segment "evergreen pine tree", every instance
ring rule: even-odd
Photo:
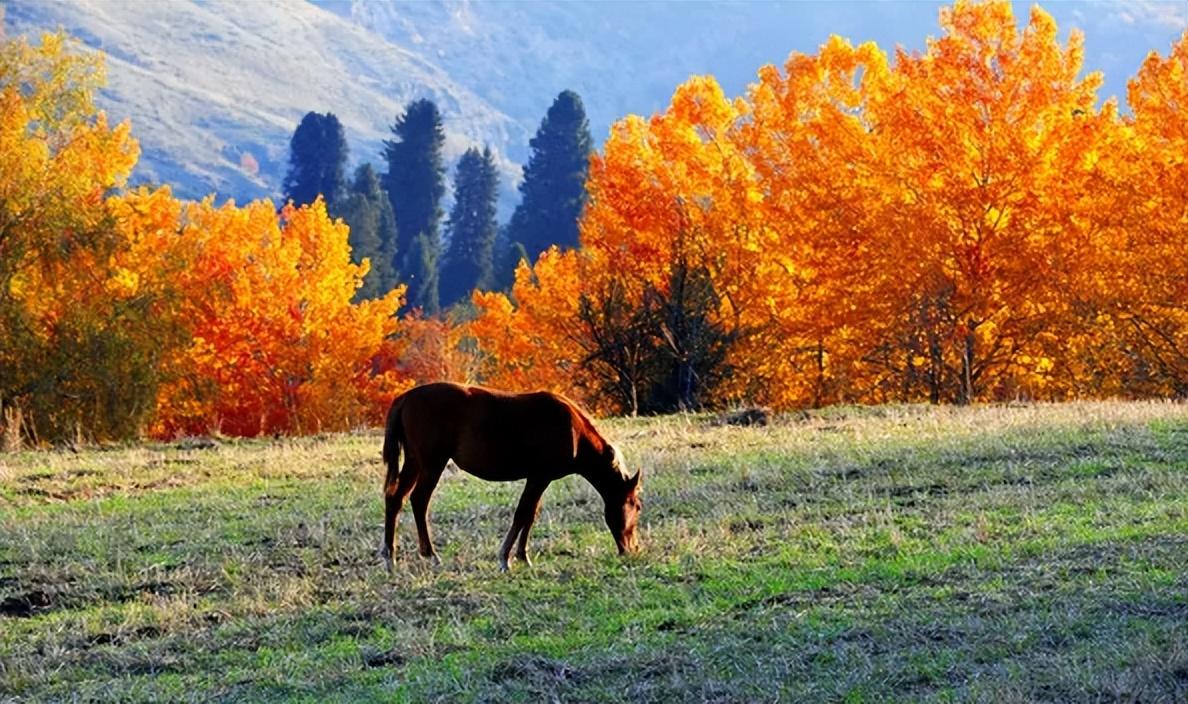
[[[320,193],[329,208],[333,208],[345,194],[345,169],[348,153],[348,149],[342,125],[334,114],[308,112],[295,130],[290,142],[290,167],[283,184],[285,200],[292,200],[295,205],[303,205],[313,202]]]
[[[381,244],[381,253],[386,262],[385,271],[387,272],[388,280],[385,291],[395,287],[400,282],[400,278],[398,266],[401,253],[398,249],[398,235],[395,217],[390,200],[384,190],[377,174],[371,172],[374,180],[374,190],[368,190],[369,196],[375,200],[378,213],[378,228]]]
[[[520,186],[522,201],[513,214],[509,229],[510,242],[520,242],[532,262],[539,254],[553,244],[571,248],[578,245],[578,220],[586,200],[585,184],[588,173],[588,161],[592,146],[588,123],[580,97],[576,93],[567,90],[559,94],[545,116],[538,131],[530,142],[532,153],[524,171],[524,179]]]
[[[394,219],[391,212],[391,206],[380,185],[379,178],[370,164],[364,164],[356,170],[348,195],[337,208],[338,214],[350,227],[350,242],[352,250],[352,259],[357,263],[366,258],[370,259],[370,269],[356,296],[357,300],[380,297],[396,286],[397,278],[393,269],[395,240]]]
[[[423,233],[413,241],[409,255],[406,259],[410,264],[411,272],[405,277],[409,287],[408,308],[420,308],[426,315],[437,315],[440,311],[438,280],[438,268],[439,248],[427,235]]]
[[[421,305],[426,312],[436,312],[437,291],[421,291],[424,286],[437,286],[437,275],[428,276],[424,268],[429,261],[436,265],[440,249],[439,222],[442,216],[440,203],[445,191],[442,153],[444,134],[440,113],[433,102],[424,99],[413,102],[391,127],[396,139],[386,140],[384,154],[388,167],[384,183],[396,221],[397,243],[396,250],[400,255],[398,271],[409,284],[409,300],[411,305]],[[427,305],[426,301],[434,301],[433,310]],[[424,243],[414,246],[423,235]]]
[[[475,288],[490,289],[494,283],[494,249],[498,228],[495,220],[498,177],[493,156],[489,148],[481,152],[471,147],[458,162],[455,180],[455,200],[447,226],[450,238],[448,251],[441,269],[441,300],[447,307],[463,299]]]
[[[495,244],[494,263],[494,272],[492,290],[510,291],[515,279],[515,272],[521,261],[530,260],[526,251],[522,244],[510,239],[510,223],[505,223],[499,229]]]

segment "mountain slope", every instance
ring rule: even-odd
[[[288,139],[301,116],[309,110],[334,111],[346,126],[354,162],[379,160],[380,143],[397,112],[414,97],[432,97],[445,114],[450,162],[469,145],[490,144],[501,160],[503,214],[517,197],[518,165],[528,157],[527,143],[557,93],[570,88],[583,97],[595,142],[602,142],[611,123],[628,113],[649,114],[666,106],[674,88],[692,73],[714,73],[729,95],[741,94],[763,63],[782,64],[791,50],[812,52],[834,32],[858,42],[875,39],[886,51],[900,43],[910,50],[922,48],[926,37],[940,33],[936,15],[944,0],[908,2],[652,2],[415,0],[249,0],[245,2],[178,0],[7,0],[9,32],[43,31],[59,25],[109,53],[110,85],[103,102],[114,117],[132,117],[145,154],[138,176],[179,184],[181,193],[194,196],[213,190],[240,198],[278,192],[286,165]],[[1125,94],[1125,84],[1151,48],[1164,52],[1188,23],[1183,3],[1122,0],[1089,2],[1046,2],[1064,32],[1076,25],[1086,29],[1086,70],[1106,70],[1102,97]],[[1015,2],[1016,18],[1026,22],[1028,3]]]
[[[469,146],[489,144],[500,156],[528,140],[527,130],[423,58],[325,10],[305,2],[266,0],[246,2],[175,0],[164,2],[113,2],[102,0],[13,0],[5,6],[8,33],[38,33],[59,27],[107,54],[109,81],[100,102],[114,119],[132,118],[143,153],[136,180],[172,183],[181,195],[199,197],[211,191],[241,199],[277,195],[287,166],[289,137],[301,117],[310,110],[334,112],[345,126],[351,146],[351,163],[380,160],[381,145],[395,116],[414,98],[427,97],[436,102],[446,119],[446,154],[451,161]],[[519,179],[519,166],[499,156],[505,179]]]
[[[665,108],[676,86],[693,74],[713,73],[729,95],[741,94],[764,64],[783,65],[791,51],[813,53],[835,33],[856,43],[875,40],[888,53],[900,44],[910,51],[924,48],[927,37],[940,35],[939,11],[953,0],[850,0],[787,2],[744,0],[708,0],[693,2],[562,0],[505,1],[429,0],[386,2],[371,0],[308,0],[432,61],[491,104],[534,131],[555,95],[571,88],[583,97],[596,143],[603,140],[611,123],[629,113],[648,114]],[[1102,97],[1125,96],[1126,83],[1152,48],[1163,53],[1188,26],[1184,0],[1054,0],[1041,2],[1065,34],[1075,26],[1086,30],[1086,71],[1105,70]],[[1014,1],[1016,21],[1026,24],[1032,2]]]

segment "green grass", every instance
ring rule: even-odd
[[[693,416],[603,422],[604,430],[645,473],[642,555],[620,560],[603,525],[599,497],[576,476],[551,486],[532,542],[535,566],[500,575],[495,557],[521,486],[486,483],[450,469],[436,495],[432,519],[443,564],[437,568],[417,557],[410,515],[403,516],[396,574],[388,576],[375,554],[381,534],[379,435],[365,433],[296,440],[196,443],[0,455],[0,700],[238,701],[987,701],[1188,701],[1188,407],[1174,404],[1089,403],[1048,406],[839,408],[781,418],[768,428],[730,428]]]

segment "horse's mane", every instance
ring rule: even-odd
[[[543,392],[555,401],[560,401],[566,408],[571,416],[575,442],[574,451],[578,451],[578,443],[584,438],[594,452],[601,455],[609,444],[601,435],[586,412],[576,403],[563,395],[552,392]]]
[[[580,423],[575,423],[575,432],[580,428],[580,435],[585,438],[595,452],[600,455],[605,454],[608,449],[613,453],[612,465],[623,480],[629,480],[632,476],[627,471],[625,461],[619,449],[602,436],[587,413],[573,401],[558,394],[554,394],[559,398],[569,407],[572,415]],[[575,437],[575,443],[580,441],[580,437]]]

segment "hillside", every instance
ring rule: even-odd
[[[528,143],[529,133],[517,122],[453,80],[435,64],[311,3],[268,0],[247,2],[176,0],[167,3],[109,2],[102,0],[14,0],[5,6],[8,33],[34,33],[60,27],[108,55],[108,87],[101,101],[114,119],[132,118],[143,152],[137,180],[172,183],[183,197],[200,197],[211,191],[242,199],[277,195],[287,166],[289,137],[301,117],[310,110],[335,112],[347,130],[352,162],[379,161],[382,142],[396,114],[412,99],[428,96],[444,113],[447,135],[446,155],[451,162],[469,146],[487,144],[498,152],[505,180],[519,180],[519,167],[505,157],[509,149]]]
[[[145,152],[139,178],[174,182],[182,194],[196,197],[212,190],[241,199],[279,192],[292,128],[307,110],[335,111],[346,125],[353,148],[352,162],[378,159],[380,143],[397,111],[411,99],[427,96],[437,101],[447,117],[448,157],[456,157],[470,144],[489,144],[498,152],[504,177],[501,206],[505,218],[518,197],[515,191],[529,140],[557,92],[571,88],[583,97],[596,144],[601,142],[613,122],[628,113],[648,114],[664,108],[675,87],[692,74],[713,73],[731,95],[741,93],[764,63],[782,64],[790,51],[812,52],[834,32],[857,42],[873,40],[889,52],[897,44],[916,50],[936,31],[939,2],[865,3],[860,13],[843,3],[705,2],[525,2],[314,0],[115,2],[100,0],[4,0],[10,32],[42,31],[60,26],[110,55],[110,86],[104,102],[114,116],[133,118]],[[1087,3],[1048,3],[1061,27],[1087,29],[1086,67],[1107,72],[1101,97],[1125,95],[1125,83],[1151,48],[1163,49],[1186,27],[1182,3]],[[246,153],[259,164],[259,173],[244,165]]]

